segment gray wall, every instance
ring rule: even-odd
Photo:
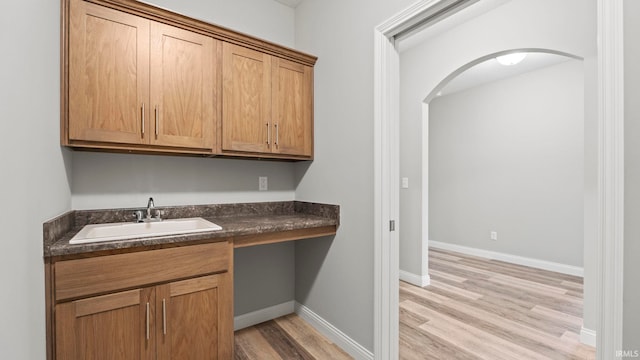
[[[3,128],[3,136],[0,142],[0,167],[2,171],[0,194],[3,204],[0,210],[0,226],[2,230],[3,255],[0,264],[0,280],[2,287],[0,294],[0,318],[3,324],[0,328],[0,351],[4,359],[45,359],[45,336],[44,271],[42,256],[42,222],[71,208],[68,177],[71,156],[69,152],[60,148],[59,141],[59,2],[47,0],[28,0],[4,3],[0,16],[0,40],[3,45],[3,55],[0,59],[0,117]]]
[[[624,245],[624,310],[623,349],[640,351],[640,220],[640,167],[640,120],[640,103],[637,99],[640,95],[640,45],[638,39],[640,32],[640,25],[638,21],[640,14],[640,2],[636,1],[624,0],[624,38],[625,110],[624,114],[625,120],[624,126],[625,136],[625,166]]]
[[[411,4],[414,0],[386,1],[354,0],[305,0],[296,10],[296,47],[320,57],[315,68],[315,161],[309,166],[300,163],[297,175],[302,179],[296,191],[296,199],[341,204],[341,225],[336,237],[318,241],[306,240],[296,244],[296,300],[305,305],[369,350],[373,349],[374,310],[373,291],[374,268],[373,149],[373,29],[380,23]]]
[[[584,112],[583,61],[571,60],[562,63],[431,100],[429,109],[429,239],[459,245],[582,267],[583,259],[583,134]],[[489,231],[498,231],[498,241],[490,240]]]

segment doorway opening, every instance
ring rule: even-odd
[[[375,145],[374,164],[375,193],[374,266],[374,348],[376,359],[398,359],[398,233],[392,230],[399,213],[399,168],[398,163],[399,145],[399,54],[395,44],[395,36],[407,26],[424,18],[440,1],[424,0],[392,17],[376,28],[374,34],[374,141]],[[598,358],[622,348],[622,265],[623,225],[623,120],[622,23],[622,3],[597,0],[599,46],[598,51],[598,189],[597,284],[598,336],[597,340]]]
[[[499,315],[482,318],[495,324],[497,334],[502,325],[520,321],[543,332],[564,328],[571,339],[550,343],[550,347],[566,349],[582,332],[581,324],[553,325],[556,316],[549,316],[549,324],[528,321],[528,315],[517,307],[496,309],[490,305],[500,297],[512,305],[526,299],[545,311],[549,307],[569,314],[574,323],[583,317],[581,304],[564,307],[559,304],[574,303],[582,286],[583,233],[589,231],[589,240],[595,239],[595,227],[583,228],[583,214],[586,209],[595,214],[595,203],[588,210],[582,205],[588,200],[583,192],[584,162],[589,161],[590,190],[595,193],[596,173],[595,141],[591,141],[588,160],[584,151],[584,129],[588,124],[590,137],[595,137],[595,116],[585,119],[585,103],[595,103],[595,93],[584,91],[584,78],[595,74],[594,59],[587,68],[581,58],[542,49],[509,49],[476,59],[447,77],[422,102],[422,113],[408,112],[415,118],[407,119],[408,102],[401,98],[400,151],[401,180],[400,198],[400,279],[419,287],[431,284],[425,291],[414,291],[401,284],[401,319],[413,319],[401,323],[406,338],[414,333],[438,331],[434,322],[417,328],[413,315],[428,310],[456,309],[455,314],[482,313],[482,308]],[[490,264],[466,258],[459,260],[447,251],[499,260],[575,276],[555,276],[544,271],[531,271],[532,277],[522,268],[502,266],[491,272],[482,270]],[[422,53],[414,51],[405,59],[401,75],[402,91],[412,87],[413,66]],[[512,53],[525,54],[525,59],[517,65],[503,66],[495,59],[499,56]],[[595,329],[595,306],[589,309],[589,329]],[[538,293],[532,285],[539,281],[550,293]],[[514,281],[515,291],[502,281],[506,278]],[[570,292],[572,297],[565,299],[552,294]],[[515,340],[512,345],[532,344],[526,340]],[[478,350],[494,342],[488,340],[474,348]],[[429,246],[435,251],[429,264]],[[514,301],[509,299],[514,292],[520,297]],[[457,291],[467,296],[456,300]],[[442,306],[430,306],[439,299]],[[586,347],[579,346],[580,351],[588,352]],[[592,292],[594,279],[589,279]],[[439,295],[449,297],[443,302]],[[449,345],[435,346],[444,349]]]

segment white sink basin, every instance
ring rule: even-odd
[[[184,219],[174,219],[164,220],[160,222],[138,223],[117,223],[97,224],[87,225],[68,242],[71,244],[79,244],[86,243],[129,239],[134,238],[195,233],[200,232],[213,231],[223,229],[218,225],[201,218],[186,218]]]

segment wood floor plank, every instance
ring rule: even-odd
[[[583,321],[582,317],[580,317],[562,312],[551,309],[545,307],[540,305],[535,305],[531,310],[532,312],[547,316],[550,320],[553,319],[553,321],[561,321],[569,323],[577,327],[581,327],[583,325]]]
[[[582,323],[582,278],[498,261],[479,258],[453,252],[430,249],[429,271],[432,276],[432,285],[422,288],[401,282],[400,287],[400,359],[457,359],[456,352],[467,354],[465,358],[499,359],[595,359],[595,348],[580,343],[578,334]],[[446,354],[440,357],[419,356],[426,351],[437,351]],[[427,343],[422,348],[420,342]]]
[[[444,338],[453,343],[458,347],[466,351],[474,354],[483,359],[498,360],[526,359],[535,360],[545,360],[549,358],[527,349],[514,343],[473,327],[453,318],[419,305],[409,300],[404,300],[400,305],[403,309],[422,315],[430,320],[419,327],[421,329],[439,337]]]
[[[400,281],[399,338],[400,360],[552,359],[557,360],[595,360],[595,348],[580,343],[579,334],[582,324],[582,279],[571,276],[484,259],[446,251],[430,251],[430,273],[433,285],[421,288]],[[352,358],[296,315],[292,314],[236,332],[235,360],[346,359]]]
[[[235,332],[235,360],[322,360],[326,359],[339,360],[349,360],[353,358],[335,344],[330,341],[302,319],[296,314],[292,314],[249,327]]]
[[[298,343],[274,321],[270,321],[256,325],[256,327],[262,335],[276,352],[280,355],[282,359],[314,360],[314,358],[303,346]]]
[[[575,350],[574,344],[562,340],[558,337],[509,318],[495,315],[479,308],[471,307],[466,304],[435,294],[425,289],[405,284],[401,286],[401,291],[406,291],[424,299],[430,300],[442,305],[438,311],[493,335],[501,337],[506,340],[512,341],[524,347],[553,359],[566,359],[570,358]]]
[[[281,357],[264,337],[256,327],[251,327],[236,331],[235,336],[236,350],[235,359],[251,359],[278,360],[282,360]]]
[[[429,273],[432,278],[441,279],[445,279],[456,282],[460,283],[465,281],[468,280],[464,277],[458,276],[451,274],[432,269],[431,270],[430,268]]]
[[[452,286],[444,282],[441,282],[436,280],[432,280],[430,285],[434,288],[449,292],[456,295],[468,298],[472,300],[476,300],[480,299],[483,295],[470,291],[466,290],[460,287]]]
[[[298,343],[305,349],[316,359],[326,359],[343,360],[352,359],[349,355],[336,345],[327,339],[319,333],[312,327],[295,314],[292,314],[273,320],[284,330]]]

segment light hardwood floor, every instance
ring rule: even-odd
[[[423,289],[400,281],[400,359],[407,360],[421,359],[456,360],[484,359],[493,360],[570,359],[595,359],[595,349],[580,343],[579,334],[582,323],[582,278],[435,249],[430,249],[429,262],[431,285]],[[351,359],[351,357],[294,314],[283,317],[235,332],[235,360],[290,359]]]
[[[307,323],[295,314],[291,314],[235,332],[235,360],[291,360],[295,359],[314,360],[334,359],[339,360],[353,359],[336,345],[332,343]]]
[[[580,343],[579,334],[582,323],[582,278],[435,249],[430,249],[429,262],[431,285],[423,288],[400,282],[400,359],[492,359],[595,359],[595,349]]]

